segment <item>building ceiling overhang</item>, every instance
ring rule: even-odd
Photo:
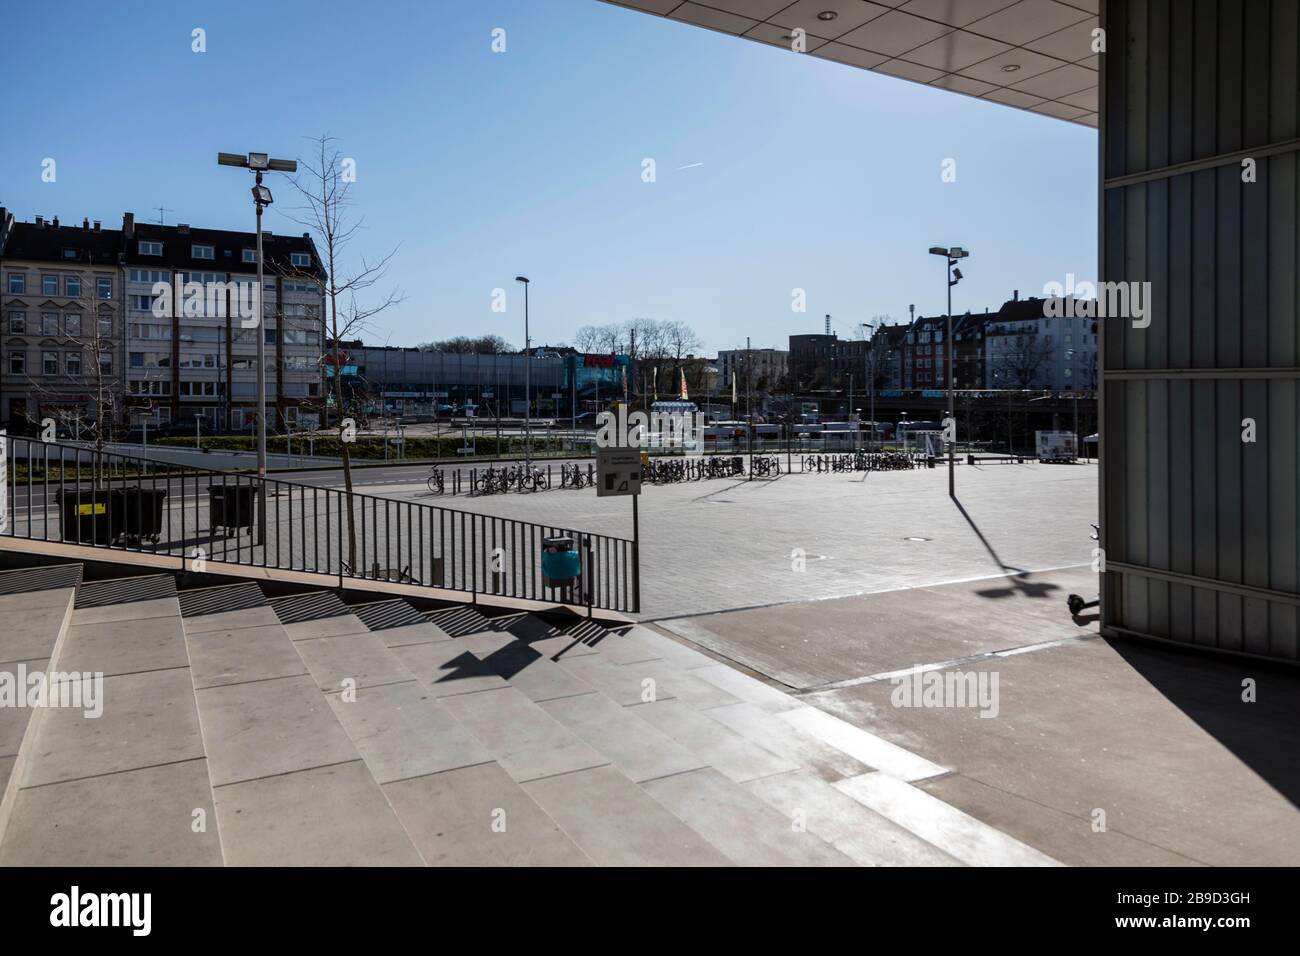
[[[786,49],[793,55],[809,55],[1095,128],[1098,121],[1098,55],[1094,50],[1099,0],[702,0],[602,0],[612,4]],[[794,53],[796,39],[804,45],[803,53]]]

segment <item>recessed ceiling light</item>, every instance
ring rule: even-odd
[[[1003,72],[1011,73],[1019,70],[1020,66],[1017,64],[1006,64],[1001,68]]]
[[[830,21],[836,19],[839,14],[835,11],[831,11],[829,10],[818,13],[818,19],[824,21]]]

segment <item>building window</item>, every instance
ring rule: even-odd
[[[129,366],[132,368],[144,368],[144,353],[140,352],[131,352],[129,355]]]
[[[111,278],[101,277],[96,280],[97,294],[98,298],[107,300],[113,298],[113,283]]]
[[[55,275],[42,275],[42,294],[48,296],[57,296],[59,293],[59,278]]]
[[[139,254],[143,255],[162,256],[162,243],[155,241],[139,240],[138,247]]]
[[[112,359],[110,353],[102,352],[99,358],[99,365],[101,374],[107,376],[112,374]]]
[[[73,276],[67,276],[65,279],[65,293],[67,297],[73,298],[77,298],[81,296],[81,278]]]
[[[112,337],[113,333],[113,319],[111,316],[101,315],[98,319],[98,335],[102,338]]]
[[[214,253],[214,248],[212,245],[192,244],[192,257],[196,259],[201,259],[212,260],[215,258]]]
[[[245,263],[256,263],[256,249],[252,248],[244,248],[242,251],[242,261]]]
[[[42,334],[48,336],[55,336],[59,335],[59,317],[57,313],[48,313],[42,313]]]
[[[291,264],[296,267],[302,267],[307,268],[311,266],[311,256],[307,253],[295,252],[291,254]]]
[[[66,260],[75,260],[79,258],[78,251],[77,249],[70,247],[64,247],[62,250],[62,258]]]
[[[56,352],[42,351],[43,373],[50,376],[58,374],[58,356]]]
[[[20,295],[25,294],[25,274],[19,273],[8,273],[8,290],[10,294],[16,294]]]
[[[9,314],[9,332],[12,334],[26,334],[26,313],[21,311],[11,311]]]
[[[82,366],[82,358],[80,352],[69,352],[65,354],[65,368],[67,375],[77,377],[81,376]]]
[[[9,355],[9,368],[10,374],[17,375],[21,375],[25,374],[25,352],[11,352]]]
[[[65,315],[65,332],[68,337],[80,337],[82,333],[82,316],[78,313],[70,313]]]

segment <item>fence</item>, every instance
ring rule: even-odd
[[[12,436],[3,442],[5,518],[0,535],[248,566],[325,574],[338,578],[383,580],[484,595],[585,605],[592,608],[635,613],[638,609],[636,550],[629,539],[357,493],[246,474],[202,469]],[[539,567],[544,538],[569,537],[582,554],[582,578],[575,589],[547,586]]]

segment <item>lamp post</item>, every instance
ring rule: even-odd
[[[963,277],[960,269],[955,267],[959,260],[970,254],[959,246],[949,248],[932,247],[928,250],[930,254],[943,256],[946,260],[947,274],[947,282],[946,349],[945,365],[948,405],[948,419],[954,430],[953,441],[948,442],[949,495],[955,498],[955,421],[953,375],[953,360],[952,289]]]
[[[264,277],[262,219],[265,207],[271,205],[273,201],[270,189],[262,184],[263,171],[297,172],[296,161],[269,158],[266,153],[249,153],[245,155],[220,152],[217,160],[219,165],[242,167],[255,172],[255,184],[252,189],[256,218],[256,255],[257,293],[254,301],[257,312],[256,328],[257,384],[257,456],[259,482],[266,479],[266,397],[265,344]],[[259,543],[265,543],[266,519],[265,491],[263,486],[263,503],[258,516]]]
[[[871,432],[871,443],[874,448],[876,440],[875,397],[875,350],[874,343],[875,327],[873,323],[864,322],[861,326],[865,329],[872,329],[872,335],[868,341],[869,347],[869,379],[868,383],[870,395],[869,403],[870,407],[870,415],[872,427]]]
[[[522,283],[525,291],[525,396],[526,400],[525,419],[525,453],[526,473],[531,473],[531,428],[530,351],[529,324],[529,288],[530,280],[523,276],[517,276],[516,281]]]

